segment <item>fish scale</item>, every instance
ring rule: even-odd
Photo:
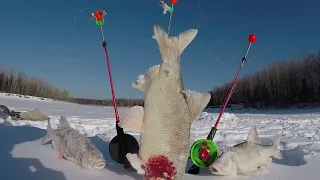
[[[194,29],[185,31],[176,37],[169,36],[163,29],[158,26],[154,26],[154,37],[158,44],[161,57],[161,64],[151,67],[143,76],[145,81],[139,81],[142,76],[140,75],[137,81],[132,84],[133,87],[146,93],[144,101],[144,107],[138,106],[134,106],[128,110],[119,122],[119,126],[125,129],[141,133],[141,139],[139,153],[135,154],[127,153],[127,157],[132,166],[136,169],[138,173],[149,179],[159,179],[181,180],[184,174],[187,162],[190,142],[190,130],[192,121],[199,115],[208,103],[211,97],[210,93],[199,93],[194,91],[184,90],[180,69],[180,55],[196,36],[197,30]],[[156,172],[163,167],[172,167],[166,170],[169,172]],[[153,163],[160,163],[157,168],[152,166]],[[165,177],[165,174],[171,174],[172,177]],[[173,175],[172,169],[177,172]]]
[[[105,160],[102,154],[91,142],[86,136],[73,129],[68,122],[66,118],[62,116],[59,121],[58,129],[52,129],[49,119],[48,118],[47,133],[42,139],[42,144],[44,144],[51,140],[52,140],[52,144],[55,151],[58,151],[59,155],[63,155],[65,159],[73,162],[79,166],[86,169],[93,170],[102,170],[105,166]]]
[[[226,148],[222,154],[211,164],[209,168],[212,174],[219,175],[230,175],[245,174],[249,174],[257,170],[265,168],[268,164],[270,157],[274,157],[280,159],[282,158],[281,152],[277,148],[280,143],[281,133],[275,141],[271,146],[261,144],[258,135],[256,128],[252,127],[250,130],[246,141],[238,144],[232,147]]]

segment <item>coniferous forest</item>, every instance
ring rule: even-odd
[[[275,62],[268,67],[262,69],[250,75],[238,79],[235,89],[231,98],[228,104],[240,104],[249,107],[263,109],[273,107],[293,107],[316,106],[320,105],[320,56],[315,54],[311,54],[306,56],[303,60],[295,60]],[[101,100],[82,98],[72,98],[67,90],[62,90],[49,83],[35,77],[29,77],[22,72],[17,72],[13,69],[8,69],[0,68],[0,92],[12,93],[24,95],[28,95],[49,98],[81,104],[107,106],[112,106],[112,100]],[[219,87],[216,87],[210,92],[212,96],[208,106],[219,107],[222,105],[230,89],[232,82],[229,82]],[[130,99],[120,98],[116,100],[118,106],[128,107],[136,105],[143,105],[143,99]]]

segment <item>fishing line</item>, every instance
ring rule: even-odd
[[[212,50],[209,49],[207,44],[204,42],[203,41],[204,46],[208,48],[207,49],[213,58],[226,68],[233,74],[235,74],[231,69],[220,60],[219,59]],[[201,5],[199,0],[196,0],[198,5],[198,9],[200,13],[199,14],[198,22],[197,27],[198,30],[199,28],[201,19],[203,11],[202,10]],[[262,45],[259,52],[252,58],[248,58],[247,60],[254,60],[261,52],[263,47],[263,43]],[[200,36],[202,35],[197,35]]]
[[[115,116],[116,122],[116,129],[117,135],[110,141],[109,146],[109,153],[112,159],[117,162],[124,165],[124,168],[129,171],[133,171],[134,169],[131,165],[126,156],[127,153],[133,153],[137,154],[139,151],[139,144],[135,138],[131,135],[127,134],[125,134],[123,129],[119,125],[120,120],[117,105],[114,87],[113,84],[112,76],[109,58],[107,44],[103,30],[104,20],[103,16],[107,15],[107,11],[105,9],[101,9],[101,10],[93,12],[91,12],[90,17],[91,19],[95,19],[95,22],[97,26],[99,26],[100,31],[102,40],[102,45],[105,53],[105,57],[108,69],[109,80],[111,91],[112,97]]]
[[[170,15],[168,25],[167,33],[169,34],[172,20],[173,11],[169,13],[171,14]],[[173,3],[171,7],[173,10],[174,5]]]
[[[242,69],[247,59],[247,56],[251,46],[256,40],[256,36],[254,34],[250,34],[248,38],[248,42],[249,42],[246,52],[241,61],[241,64],[236,75],[229,92],[228,95],[223,104],[223,106],[220,112],[216,122],[214,126],[211,129],[206,139],[207,140],[202,139],[195,142],[192,146],[190,150],[190,157],[194,164],[193,165],[188,171],[189,174],[198,174],[200,169],[199,167],[209,167],[212,162],[213,162],[215,158],[219,156],[218,152],[218,148],[216,144],[213,141],[215,135],[217,131],[217,127],[220,121],[226,107],[230,99],[236,84],[237,80]],[[201,146],[206,146],[201,148],[201,150],[206,150],[210,152],[206,154],[206,155],[205,159],[200,159],[200,161],[197,160],[202,157],[201,152],[202,151],[195,151],[195,148],[198,148],[200,142],[201,144],[202,142],[206,142],[206,144]],[[208,145],[209,143],[213,146],[215,147],[214,152],[211,152]],[[210,162],[207,161],[208,157]],[[206,163],[208,164],[203,164]]]
[[[207,44],[205,42],[203,43],[206,48],[207,46],[207,49],[214,58],[216,61],[217,61],[226,68],[233,74],[235,73],[231,70],[231,69],[218,59],[214,53],[209,49]],[[198,30],[200,25],[200,21],[202,18],[202,13],[203,13],[200,2],[199,0],[196,0],[198,5],[199,14],[198,19],[197,28]]]
[[[254,60],[262,51],[264,43],[263,43],[260,48],[259,52],[252,58],[248,58],[248,60]]]
[[[216,61],[217,61],[226,68],[233,74],[235,73],[226,65],[217,58],[212,51],[208,48],[208,50],[212,56],[213,56]],[[251,58],[247,58],[247,60],[254,60],[262,51],[263,45],[262,43],[262,46],[261,46],[259,51],[255,56]]]
[[[86,9],[88,9],[86,7],[81,9],[75,14],[74,19],[74,24],[73,22],[74,26],[74,29],[76,29],[76,19],[79,14]]]
[[[225,65],[214,55],[212,51],[208,48],[208,50],[214,58],[224,66],[232,73],[234,73],[229,67]],[[253,60],[261,53],[264,43],[263,43],[260,48],[259,52],[252,58],[247,58],[247,60]],[[219,109],[220,109],[224,106],[222,105],[220,105],[219,108],[218,108],[213,112],[216,113],[217,113]],[[236,85],[237,87],[237,84]]]
[[[198,17],[198,21],[197,28],[198,29],[200,25],[200,20],[202,16],[201,17],[202,11],[201,6],[199,0],[197,0],[199,12],[200,12]]]
[[[220,61],[208,47],[208,50],[211,54],[219,63],[225,67],[233,74],[233,71],[227,66]]]
[[[200,1],[199,0],[195,0],[197,1],[198,9],[198,17],[196,29],[199,29],[201,22],[203,12]],[[209,48],[207,48],[208,50],[215,59],[221,64],[225,67],[232,73],[234,72],[227,66],[220,61]],[[218,109],[220,109],[224,106],[222,105],[220,105],[219,108],[218,108],[213,112],[216,113],[220,110]],[[203,44],[207,47],[208,47],[205,43]],[[202,35],[197,35],[200,36]]]
[[[171,8],[164,0],[160,0],[159,3],[159,5],[164,9],[163,14],[167,14],[167,11],[170,12],[167,28],[167,33],[169,37],[170,35],[170,31],[172,24],[172,18],[174,10],[174,5],[179,1],[177,0],[170,0],[171,6]],[[199,0],[197,0],[198,8],[201,13],[201,8]],[[199,28],[200,22],[200,20],[201,14],[199,18],[198,17],[197,29]],[[154,35],[153,38],[155,38]]]

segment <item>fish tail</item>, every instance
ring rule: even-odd
[[[47,120],[48,122],[47,129],[47,133],[42,139],[42,144],[44,144],[51,140],[52,140],[52,136],[53,128],[51,126],[49,116]]]
[[[282,155],[281,151],[278,149],[278,147],[280,144],[280,139],[282,135],[282,134],[283,133],[279,134],[277,138],[274,142],[272,146],[273,151],[274,150],[272,155],[274,158],[281,159],[283,158]]]
[[[172,49],[177,51],[178,53],[178,55],[179,57],[184,50],[191,42],[195,37],[196,36],[198,31],[197,29],[193,29],[187,30],[179,34],[178,36],[174,37],[169,36],[168,33],[159,26],[154,26],[154,36],[157,41],[160,51],[162,55],[168,55],[173,52],[171,51]]]

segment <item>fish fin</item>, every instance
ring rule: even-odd
[[[137,132],[142,132],[143,129],[142,129],[144,113],[144,108],[141,106],[134,106],[129,109],[128,109],[124,115],[120,120],[118,126],[127,130],[131,130]]]
[[[47,128],[47,133],[42,139],[42,144],[44,144],[51,140],[52,140],[52,134],[53,128],[52,128],[50,123],[50,119],[49,118],[47,119],[48,123]]]
[[[141,90],[142,92],[146,92],[148,88],[152,82],[153,78],[157,76],[159,74],[160,66],[161,65],[154,65],[146,71],[144,75],[139,75],[137,81],[132,83],[132,87]]]
[[[157,41],[161,54],[162,55],[172,53],[171,51],[172,49],[177,51],[179,56],[184,50],[191,42],[195,37],[196,36],[198,31],[197,29],[193,29],[187,30],[179,34],[178,36],[174,37],[168,35],[168,33],[159,26],[155,25],[157,26],[154,26],[154,32],[155,38]]]
[[[255,126],[253,126],[249,131],[246,141],[249,143],[251,143],[260,144],[260,140],[258,135],[257,130]]]
[[[183,90],[182,93],[183,94],[185,99],[188,106],[189,111],[189,115],[191,119],[191,121],[195,119],[205,107],[209,102],[211,97],[210,93],[201,93],[194,91],[187,90]]]
[[[142,167],[144,164],[142,160],[136,155],[138,154],[135,154],[127,153],[126,156],[132,167],[137,170],[137,173],[143,175],[145,174],[145,170]]]
[[[281,152],[278,148],[278,147],[280,144],[280,139],[282,135],[282,133],[280,133],[277,138],[274,142],[272,146],[272,147],[274,150],[273,154],[271,155],[275,158],[280,159],[284,158],[283,157]]]
[[[60,151],[60,147],[58,143],[56,141],[52,141],[52,146],[54,150],[54,151],[59,152]]]
[[[65,117],[66,116],[61,116],[61,119],[60,117],[58,127],[61,128],[71,128],[71,127],[68,121]]]

